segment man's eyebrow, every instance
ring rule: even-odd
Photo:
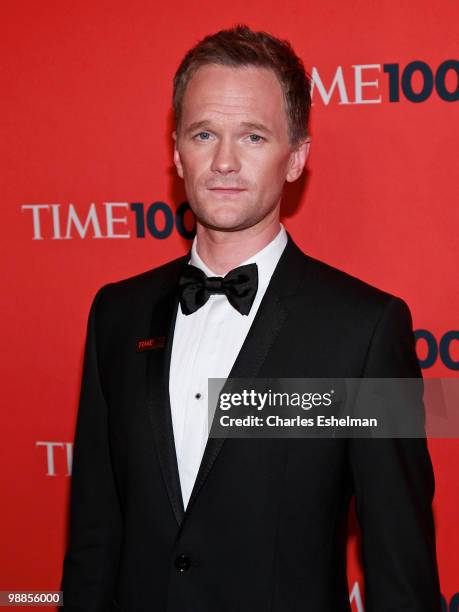
[[[198,129],[209,127],[210,121],[206,120],[202,120],[202,121],[195,122],[191,124],[186,128],[185,133],[187,134],[192,132]]]
[[[243,127],[257,131],[262,131],[267,133],[272,134],[272,132],[268,127],[263,124],[255,122],[242,122],[240,125]]]
[[[211,129],[211,120],[200,120],[202,121],[193,122],[185,129],[185,133],[188,134],[197,130],[205,128]],[[240,126],[244,128],[252,129],[256,131],[261,131],[272,135],[272,131],[268,127],[261,123],[253,122],[241,122]]]

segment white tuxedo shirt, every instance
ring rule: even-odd
[[[213,294],[203,306],[190,315],[184,315],[179,304],[174,333],[170,368],[169,387],[174,437],[184,507],[186,508],[190,497],[208,438],[208,378],[227,378],[246,337],[270,281],[272,274],[287,243],[287,232],[281,223],[280,230],[274,239],[260,251],[238,265],[256,263],[258,268],[258,287],[256,296],[248,315],[242,315],[229,302],[226,296],[221,294]],[[207,276],[222,276],[216,274],[203,262],[198,253],[197,237],[194,238],[189,263],[203,270]]]

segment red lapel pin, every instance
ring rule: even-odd
[[[158,336],[151,338],[147,339],[138,341],[136,351],[139,352],[159,348],[164,348],[166,336]]]

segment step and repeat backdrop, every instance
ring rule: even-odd
[[[405,299],[411,308],[423,377],[459,377],[459,293],[457,275],[459,256],[459,5],[451,1],[409,0],[402,2],[259,0],[216,3],[212,1],[159,3],[144,0],[46,1],[4,0],[1,7],[1,132],[2,324],[1,503],[0,589],[53,590],[59,587],[65,545],[73,443],[87,315],[92,298],[100,285],[139,273],[184,253],[192,243],[194,220],[172,163],[172,77],[185,51],[205,35],[240,22],[290,40],[312,77],[311,153],[304,178],[286,189],[281,220],[296,242],[307,253]],[[436,476],[435,519],[444,611],[459,611],[459,440],[433,439],[428,441]],[[349,543],[349,586],[353,611],[364,611],[357,531],[353,523]]]

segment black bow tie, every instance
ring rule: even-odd
[[[190,264],[186,265],[179,278],[178,287],[181,307],[184,314],[189,315],[197,310],[206,303],[211,294],[225,294],[230,304],[243,315],[248,315],[256,295],[258,284],[258,271],[256,263],[252,263],[235,268],[222,277],[207,277],[201,269]]]

